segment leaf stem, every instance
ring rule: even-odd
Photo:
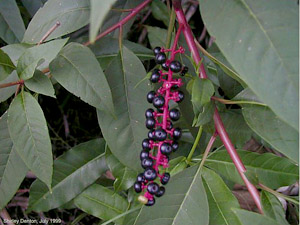
[[[186,160],[187,164],[190,164],[192,157],[199,142],[202,134],[203,128],[203,126],[200,126],[198,130],[198,132],[196,138],[194,142],[191,150]]]
[[[43,43],[51,34],[52,33],[62,24],[58,21],[55,23],[56,24],[52,26],[45,34],[38,43],[37,45],[39,45]]]
[[[171,44],[172,34],[172,33],[174,29],[174,27],[176,16],[174,8],[172,8],[170,18],[168,29],[166,41],[166,49],[169,49]]]
[[[139,209],[141,209],[140,205],[139,207],[134,208],[123,213],[103,223],[99,224],[100,225],[107,225],[116,220],[124,216],[126,216],[126,215],[131,213]]]
[[[8,83],[0,84],[0,88],[4,88],[16,85],[23,84],[24,82],[24,80],[21,80],[17,81]]]
[[[201,162],[199,168],[200,166],[200,170],[202,168],[207,158],[212,146],[213,146],[214,143],[216,139],[217,135],[217,133],[215,132],[210,139],[208,144],[203,155]]]
[[[213,96],[210,98],[213,100],[215,100],[221,103],[226,104],[251,104],[256,105],[267,106],[266,104],[258,102],[252,101],[234,101],[220,98]]]

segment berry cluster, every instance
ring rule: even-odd
[[[142,145],[143,149],[140,154],[141,164],[145,170],[137,176],[137,180],[134,185],[134,189],[138,194],[145,190],[144,195],[139,197],[140,201],[148,206],[152,206],[155,202],[154,196],[161,197],[165,192],[165,188],[159,185],[158,182],[163,185],[167,184],[170,178],[170,174],[162,171],[169,167],[169,155],[177,150],[179,146],[177,141],[180,139],[182,132],[179,127],[173,128],[172,121],[177,121],[180,117],[180,111],[176,108],[169,111],[169,101],[172,100],[178,103],[184,99],[184,93],[177,89],[183,85],[181,78],[177,79],[173,78],[173,73],[177,73],[182,76],[186,74],[188,70],[187,66],[182,66],[179,61],[174,60],[175,55],[179,53],[184,53],[184,49],[181,47],[177,50],[165,49],[158,47],[154,48],[155,59],[156,63],[161,65],[163,70],[154,69],[150,78],[151,83],[162,83],[162,86],[156,91],[150,91],[147,95],[147,101],[152,104],[157,110],[150,108],[145,111],[146,122],[146,126],[149,130],[148,134],[148,138],[143,140]],[[171,52],[171,58],[167,59],[165,52]]]

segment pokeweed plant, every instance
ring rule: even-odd
[[[177,0],[163,2],[158,0],[151,1],[115,0],[54,0],[30,2],[24,1],[0,2],[1,25],[0,36],[3,42],[0,52],[0,95],[2,115],[0,121],[0,204],[2,220],[8,219],[13,207],[19,206],[20,193],[28,193],[29,197],[22,206],[27,209],[26,214],[36,218],[43,212],[51,219],[53,212],[68,211],[75,214],[77,208],[83,211],[74,219],[73,224],[99,222],[105,224],[219,224],[289,224],[299,220],[289,215],[297,215],[298,199],[291,196],[291,188],[298,180],[298,106],[299,102],[298,69],[298,1],[203,0],[184,2]],[[61,87],[96,109],[101,133],[98,137],[70,148],[58,157],[54,151],[43,110],[40,104],[50,97],[55,98]],[[251,197],[247,200],[255,205],[252,213],[241,208],[235,184],[244,185]],[[247,147],[254,139],[264,154],[251,151]],[[202,20],[205,25],[198,41],[193,34]],[[275,190],[285,186],[291,186],[283,194]],[[134,17],[143,30],[135,31]],[[190,18],[199,7],[201,17]],[[56,215],[53,223],[61,223],[62,218]],[[140,35],[140,44],[134,42],[136,33]],[[33,183],[28,180],[33,173],[36,179]],[[148,102],[153,104],[157,111],[149,108]],[[22,18],[19,8],[26,11]],[[166,189],[157,183],[168,184]],[[26,30],[24,23],[30,20]],[[30,189],[25,189],[29,182]],[[191,18],[193,26],[188,23]]]

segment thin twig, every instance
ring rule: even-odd
[[[55,24],[55,25],[52,26],[45,34],[38,43],[37,45],[39,45],[43,43],[51,34],[52,33],[61,25],[59,21],[58,20]]]
[[[21,80],[17,81],[8,83],[0,84],[0,88],[4,88],[17,85],[25,83],[24,82],[24,80]]]
[[[198,132],[196,138],[194,142],[191,150],[188,156],[186,161],[188,165],[191,161],[192,157],[199,142],[202,134],[203,126],[200,126],[198,130]]]
[[[4,207],[0,213],[0,216],[5,222],[6,220],[5,224],[10,225],[14,225],[14,223],[13,223],[11,218],[6,209]]]
[[[199,43],[203,41],[206,35],[207,31],[206,27],[205,25],[198,40],[199,42]]]
[[[215,100],[221,103],[226,104],[251,104],[256,105],[267,106],[266,104],[258,102],[252,101],[234,101],[220,98],[213,96],[210,98],[213,100]]]
[[[215,141],[217,136],[217,132],[215,132],[212,136],[208,143],[208,144],[203,155],[199,168],[201,169],[203,166],[212,147]]]

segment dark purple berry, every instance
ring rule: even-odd
[[[165,192],[165,188],[162,186],[160,187],[159,188],[159,189],[157,193],[155,194],[158,198],[159,197],[163,196]]]
[[[154,129],[150,130],[148,133],[148,137],[149,139],[154,141],[155,140]]]
[[[161,52],[161,48],[159,47],[155,47],[153,50],[154,54],[156,55]]]
[[[145,178],[143,173],[141,173],[137,176],[137,180],[136,181],[140,183],[144,183],[145,182]]]
[[[146,118],[154,118],[154,110],[151,108],[150,108],[146,110],[145,115]]]
[[[142,160],[146,158],[149,158],[149,152],[148,152],[144,150],[142,152],[141,150],[140,157],[141,161]]]
[[[140,182],[135,182],[134,185],[134,190],[138,193],[140,193],[142,190],[142,186]]]
[[[147,101],[150,103],[152,103],[154,98],[155,98],[156,94],[154,91],[150,91],[147,95]]]
[[[165,63],[163,63],[162,66],[163,70],[168,71],[169,69],[168,65]]]
[[[163,96],[157,96],[153,99],[153,103],[154,107],[159,108],[163,107],[165,103],[165,100]]]
[[[178,85],[172,85],[171,89],[174,90],[178,89],[179,88]]]
[[[144,172],[144,176],[147,181],[152,181],[157,177],[157,173],[156,172],[153,168],[149,167],[150,168],[146,168]]]
[[[155,139],[159,141],[163,141],[166,140],[167,136],[167,134],[165,130],[158,128],[160,129],[156,129],[154,133],[154,135]]]
[[[160,148],[160,152],[164,155],[169,155],[172,151],[172,146],[168,143],[163,143]]]
[[[179,143],[177,141],[173,141],[172,146],[173,152],[176,152],[177,151],[179,147]]]
[[[180,111],[177,109],[173,109],[169,111],[169,115],[172,120],[175,121],[179,120],[180,116]]]
[[[171,70],[172,71],[176,73],[180,72],[182,68],[182,66],[180,62],[178,61],[172,61],[169,66]]]
[[[155,119],[151,118],[150,118],[146,119],[146,120],[145,124],[148,129],[153,129],[155,127],[155,123],[156,123]]]
[[[149,206],[153,206],[155,203],[155,199],[153,198],[151,199],[147,200],[149,201],[144,205]]]
[[[174,127],[173,126],[172,122],[169,122],[167,126],[167,129],[170,130]]]
[[[164,186],[165,185],[169,182],[170,178],[170,174],[168,173],[164,173],[163,177],[161,178],[161,182]]]
[[[149,139],[144,139],[142,143],[142,146],[143,150],[150,151],[151,149],[150,147],[150,143]]]
[[[157,183],[153,182],[154,183],[150,183],[147,188],[147,190],[150,194],[154,195],[158,192],[159,188],[159,185]]]
[[[166,60],[167,58],[165,53],[159,52],[161,53],[156,54],[155,56],[155,60],[157,64],[164,64],[162,63],[166,62]]]
[[[145,169],[149,167],[152,167],[154,163],[153,159],[149,158],[144,158],[141,163],[141,166]]]
[[[183,101],[184,97],[184,93],[182,91],[178,91],[178,94],[179,100],[177,101],[178,103]]]
[[[160,75],[159,70],[155,69],[152,73],[151,78],[150,76],[150,81],[153,83],[157,83],[159,81],[160,77]]]
[[[173,132],[173,138],[176,140],[180,139],[180,138],[182,134],[181,128],[177,127],[179,128],[175,128]]]
[[[184,76],[188,71],[188,67],[186,66],[184,66],[180,73],[181,76]]]

